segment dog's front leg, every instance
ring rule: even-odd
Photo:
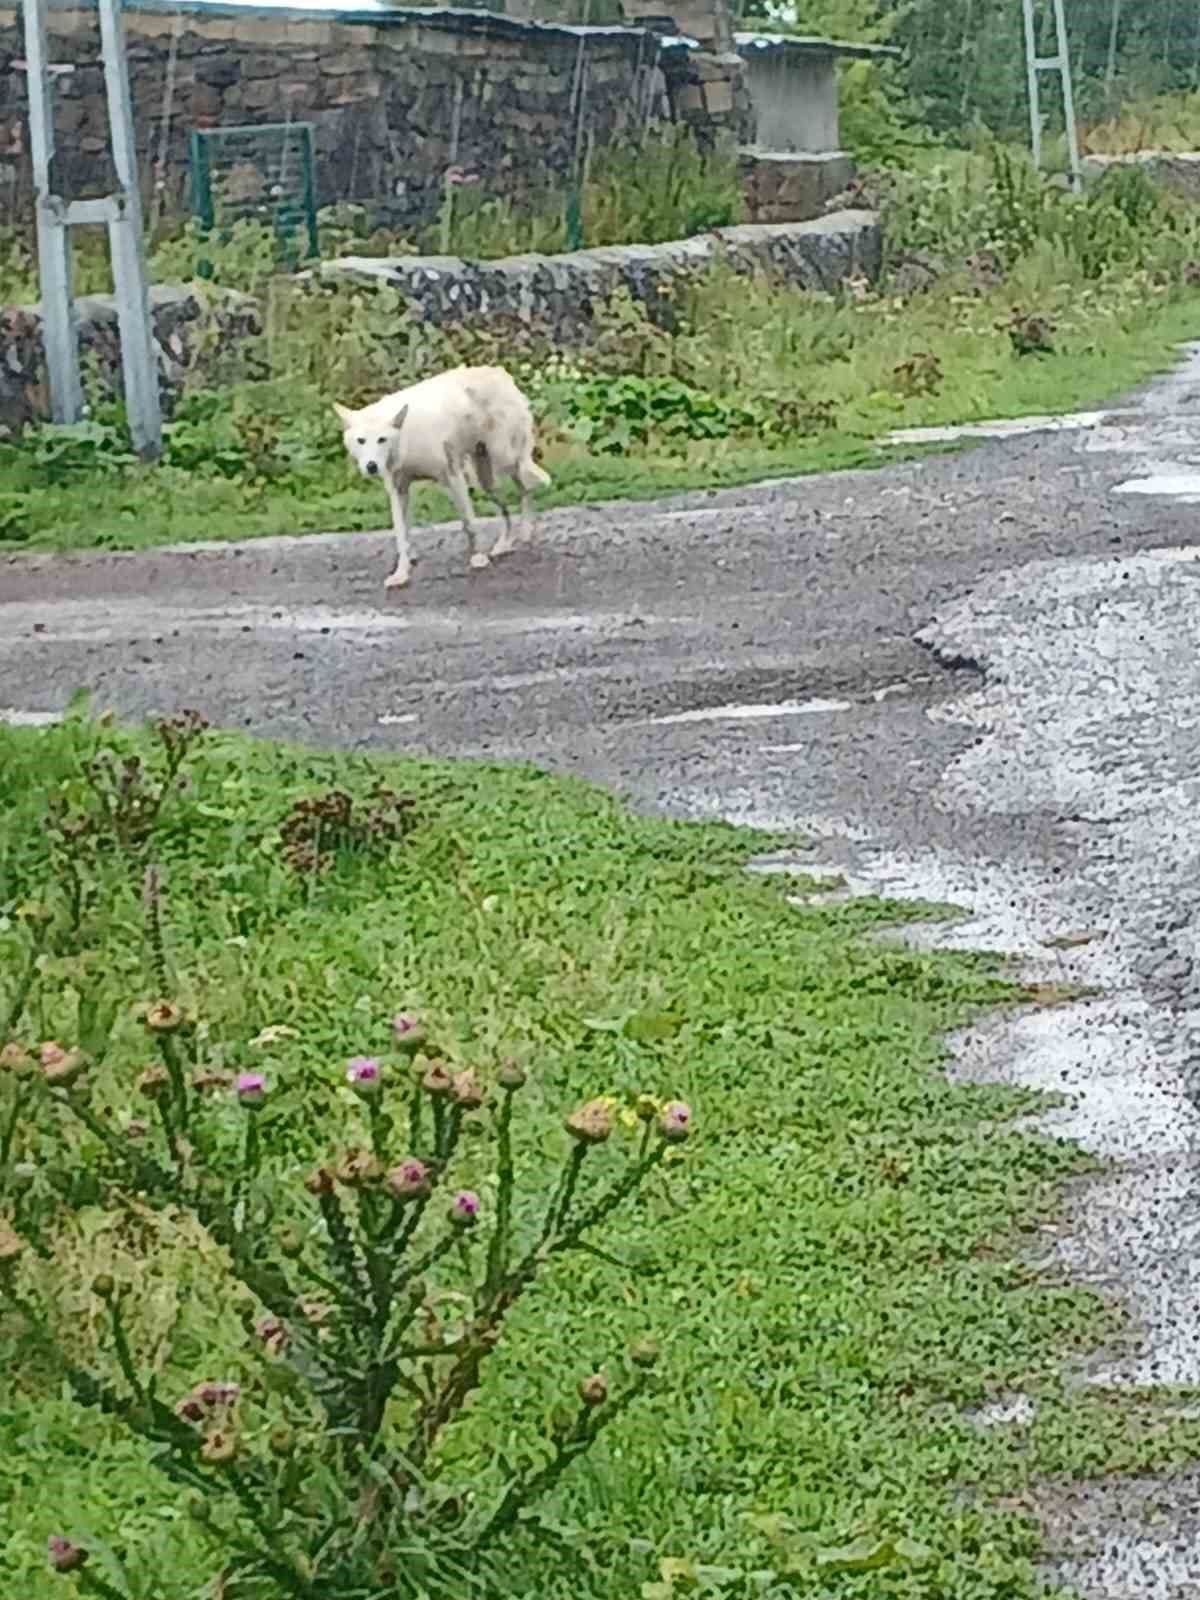
[[[386,480],[386,485],[392,512],[393,531],[396,545],[396,565],[394,571],[385,581],[385,587],[403,587],[410,581],[411,569],[407,521],[407,505],[409,485],[406,479],[396,480],[389,475]]]

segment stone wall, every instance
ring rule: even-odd
[[[552,333],[560,345],[580,347],[592,339],[596,313],[617,290],[625,288],[660,326],[671,328],[678,283],[723,259],[738,272],[761,273],[805,289],[836,290],[849,276],[878,276],[883,246],[878,218],[871,212],[843,211],[816,221],[776,226],[742,226],[659,246],[626,246],[471,263],[456,258],[344,259],[324,265],[323,273],[397,287],[435,324],[462,322],[523,323]],[[193,289],[158,286],[150,291],[162,396],[168,416],[185,380],[204,383],[204,364],[256,331],[259,319],[254,302],[240,295],[206,295],[203,304]],[[48,413],[39,313],[35,307],[0,309],[0,436]],[[96,296],[77,301],[81,344],[103,392],[120,393],[120,369],[115,306],[110,297]]]
[[[366,282],[385,282],[402,291],[432,323],[502,320],[532,324],[553,334],[558,344],[579,345],[590,337],[595,314],[617,290],[626,289],[662,327],[671,327],[673,292],[680,279],[699,274],[721,260],[742,273],[761,273],[803,289],[833,291],[852,275],[874,280],[881,270],[882,236],[878,215],[864,211],[843,211],[800,223],[728,227],[680,241],[651,246],[629,245],[583,250],[555,256],[530,255],[471,263],[455,257],[343,258],[324,265],[322,272]]]
[[[202,302],[195,291],[184,287],[156,286],[150,290],[151,312],[162,397],[168,414],[189,373],[214,345],[231,348],[260,329],[260,315],[255,301],[231,292],[209,292]],[[49,406],[38,307],[0,307],[0,434],[19,432],[29,421],[48,416]],[[120,346],[116,306],[112,296],[81,296],[75,303],[81,355],[104,393],[119,394],[121,390]]]
[[[738,153],[748,221],[763,223],[776,223],[820,216],[832,200],[848,188],[854,177],[854,162],[845,153],[805,154],[745,148]]]
[[[1156,183],[1188,200],[1200,201],[1200,152],[1147,151],[1129,155],[1105,156],[1094,155],[1085,157],[1082,163],[1082,175],[1085,181],[1096,182],[1115,167],[1130,166],[1138,168]]]
[[[125,12],[141,173],[148,201],[155,188],[168,213],[187,207],[188,138],[193,128],[298,121],[314,123],[320,202],[365,201],[393,227],[428,217],[438,204],[443,172],[452,164],[478,174],[491,190],[512,197],[566,182],[578,147],[602,146],[670,114],[671,92],[660,63],[658,36],[640,29],[561,26],[522,22],[496,13],[436,8],[335,12],[220,6],[184,10],[152,0],[132,0]],[[71,70],[55,75],[59,140],[54,186],[68,200],[107,193],[112,185],[97,17],[93,8],[56,5],[49,11],[52,62]],[[12,4],[0,0],[0,194],[23,208],[29,192],[23,40]],[[681,56],[671,77],[680,92],[688,86],[688,68]],[[731,104],[724,115],[732,130],[736,110]],[[708,121],[722,121],[715,99]]]

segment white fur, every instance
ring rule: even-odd
[[[396,567],[385,583],[389,588],[406,584],[411,576],[407,516],[408,495],[412,484],[418,480],[436,481],[450,493],[462,519],[471,567],[478,569],[530,539],[530,489],[550,484],[549,475],[533,460],[534,423],[528,402],[507,371],[494,367],[459,367],[429,378],[356,411],[337,404],[333,407],[343,424],[345,447],[364,475],[379,478],[389,494],[396,545]],[[499,505],[505,526],[490,554],[479,552],[470,487],[480,488]],[[521,514],[515,539],[509,514],[494,492],[497,478],[506,475],[512,478],[521,491]]]

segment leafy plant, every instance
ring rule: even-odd
[[[27,453],[33,473],[38,482],[53,486],[87,475],[111,476],[136,463],[125,436],[117,427],[94,419],[67,424],[44,424],[29,431],[21,444]]]
[[[593,1098],[565,1117],[564,1153],[548,1193],[523,1174],[517,1108],[528,1073],[510,1060],[489,1073],[447,1066],[413,1013],[394,1017],[389,1050],[352,1058],[340,1072],[344,1095],[357,1109],[331,1119],[328,1157],[303,1179],[289,1158],[290,1127],[301,1107],[286,1060],[286,1028],[256,1042],[276,1046],[275,1070],[226,1071],[207,1060],[208,1028],[178,997],[163,914],[168,878],[151,854],[171,848],[171,808],[207,725],[187,712],[157,725],[158,764],[102,747],[84,759],[66,792],[50,795],[52,875],[42,902],[25,910],[26,955],[7,1001],[2,1062],[8,1103],[0,1133],[0,1299],[58,1371],[77,1403],[113,1419],[150,1446],[156,1470],[185,1491],[225,1595],[290,1596],[458,1593],[481,1576],[501,1542],[538,1533],[534,1508],[605,1429],[656,1387],[657,1346],[641,1341],[612,1370],[582,1376],[575,1397],[550,1417],[538,1455],[510,1463],[487,1494],[458,1477],[452,1440],[518,1305],[564,1256],[610,1244],[615,1216],[693,1133],[690,1107],[645,1096]],[[141,1350],[131,1312],[133,1285],[105,1270],[92,1280],[111,1367],[82,1365],[58,1340],[47,1312],[55,1291],[51,1237],[72,1210],[97,1205],[183,1216],[222,1253],[227,1293],[246,1330],[242,1378],[200,1376],[181,1393],[165,1392],[158,1365]],[[101,1083],[118,1018],[90,986],[86,963],[70,967],[79,996],[77,1037],[68,1045],[24,1033],[40,1009],[39,985],[61,975],[51,952],[76,948],[86,920],[110,912],[80,888],[107,851],[141,873],[148,998],[136,1008],[151,1059],[136,1081],[152,1120],[118,1129],[107,1117]],[[285,850],[307,871],[356,834],[349,796],[337,792],[296,806]],[[47,1549],[50,1566],[101,1597],[120,1593],[93,1563],[89,1544],[56,1532]],[[94,1182],[44,1187],[22,1181],[35,1151],[52,1171],[83,1142],[95,1152]],[[358,832],[387,842],[408,830],[403,801],[379,788]],[[487,1174],[486,1199],[460,1181],[467,1169]]]
[[[632,443],[645,444],[653,435],[669,442],[724,438],[755,423],[755,415],[749,408],[732,405],[674,378],[625,375],[614,379],[583,379],[566,390],[565,409],[575,435],[602,453],[622,453]]]

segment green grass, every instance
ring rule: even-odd
[[[1177,346],[1200,329],[1200,294],[1115,293],[1108,297],[1069,285],[1044,287],[1038,300],[1060,314],[1055,354],[1018,358],[994,323],[1015,293],[1028,303],[1040,284],[1035,280],[979,301],[947,290],[916,298],[894,312],[885,296],[862,308],[831,308],[802,295],[743,297],[744,325],[728,330],[715,320],[702,335],[711,362],[733,366],[731,389],[755,382],[748,369],[759,343],[792,335],[799,347],[789,363],[803,365],[805,343],[826,347],[810,377],[813,397],[830,401],[838,420],[835,427],[775,448],[742,439],[716,440],[668,455],[652,443],[620,454],[594,454],[552,430],[545,458],[555,484],[536,498],[540,508],[624,499],[651,499],[680,491],[731,487],[772,478],[881,465],[923,453],[881,445],[888,430],[1094,407],[1118,400],[1129,388],[1173,364]],[[21,451],[0,455],[0,530],[7,496],[21,498],[20,521],[0,550],[133,549],[183,541],[380,528],[388,523],[387,502],[380,489],[357,478],[340,456],[259,481],[220,477],[164,466],[103,474],[80,470],[48,484]],[[918,349],[936,354],[945,378],[935,394],[906,397],[891,388],[893,368]],[[414,495],[414,517],[425,522],[452,519],[452,505],[440,491],[426,488]],[[760,382],[788,394],[787,358],[773,351],[777,371],[758,369]],[[794,320],[771,333],[766,310],[781,303]],[[305,411],[320,417],[320,398],[301,389]],[[738,337],[750,345],[750,357],[737,354]]]
[[[1086,1165],[1070,1148],[1011,1126],[1038,1099],[1008,1088],[951,1086],[940,1070],[942,1031],[1013,995],[993,959],[911,953],[867,937],[904,908],[876,903],[801,910],[786,904],[784,882],[741,872],[751,854],[784,843],[732,828],[639,818],[600,790],[523,768],[323,756],[222,735],[208,741],[161,829],[175,991],[196,1009],[213,1062],[263,1059],[247,1042],[272,1025],[295,1030],[264,1052],[281,1107],[270,1144],[281,1180],[354,1137],[359,1114],[335,1089],[346,1056],[384,1047],[387,1019],[400,1003],[422,1010],[451,1062],[488,1068],[513,1053],[532,1069],[517,1157],[535,1189],[562,1156],[561,1114],[595,1093],[681,1094],[694,1105],[699,1130],[682,1163],[611,1228],[611,1260],[569,1256],[512,1318],[446,1469],[482,1494],[494,1483],[496,1449],[533,1450],[555,1400],[631,1338],[652,1332],[663,1344],[666,1394],[628,1414],[565,1482],[549,1511],[576,1556],[516,1554],[500,1585],[506,1595],[624,1600],[650,1581],[649,1600],[688,1590],[687,1562],[705,1565],[704,1583],[732,1597],[797,1593],[861,1600],[1034,1600],[1036,1538],[1010,1504],[1040,1473],[1159,1467],[1195,1450],[1197,1425],[1128,1398],[1081,1397],[1061,1384],[1062,1361],[1109,1335],[1116,1318],[1094,1295],[1042,1279],[1022,1262],[1065,1177]],[[185,1600],[200,1593],[200,1545],[178,1502],[137,1447],[61,1399],[44,1359],[0,1321],[0,1495],[7,1507],[0,1556],[13,1595],[49,1600],[63,1589],[44,1569],[44,1538],[61,1528],[125,1553],[130,1600]],[[57,1236],[46,1275],[55,1327],[77,1360],[106,1362],[91,1279],[101,1269],[132,1285],[137,1347],[171,1397],[202,1376],[257,1373],[211,1248],[168,1216],[114,1215],[98,1190]],[[146,995],[136,882],[97,856],[103,899],[83,929],[89,955],[49,967],[24,1035],[73,1039],[76,988],[95,982],[121,1009],[94,1098],[122,1120],[147,1046],[129,1010]],[[96,730],[72,722],[48,733],[0,729],[0,974],[19,967],[17,902],[47,896],[46,792],[71,779]],[[278,860],[278,826],[296,797],[335,782],[358,792],[378,773],[417,801],[417,830],[385,856],[346,856],[316,888],[299,885]],[[929,1548],[921,1567],[835,1575],[822,1551],[903,1536]],[[1032,1430],[974,1428],[962,1409],[1017,1386],[1035,1393],[1042,1409]],[[468,1144],[455,1177],[488,1195],[491,1175]]]

